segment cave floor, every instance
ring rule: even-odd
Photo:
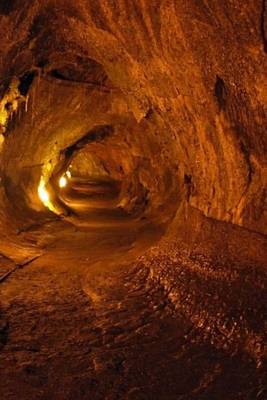
[[[231,355],[204,342],[198,331],[184,315],[177,315],[160,287],[148,282],[148,269],[138,267],[132,261],[161,236],[161,229],[149,224],[126,224],[103,229],[99,226],[83,231],[56,220],[45,227],[45,232],[29,231],[24,235],[32,235],[32,241],[43,239],[43,252],[38,258],[9,276],[0,286],[1,297],[0,320],[0,391],[2,400],[71,399],[113,400],[118,399],[184,400],[195,399],[242,400],[263,399],[263,378],[252,361],[242,355]]]

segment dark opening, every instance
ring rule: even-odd
[[[28,71],[21,77],[20,78],[20,83],[18,87],[19,92],[24,96],[26,96],[34,79],[36,75],[36,72],[34,71]]]
[[[54,69],[55,70],[51,70],[50,73],[51,76],[57,79],[66,80],[70,80],[70,79],[66,77],[58,70]]]
[[[78,58],[77,63],[73,64],[68,64],[49,71],[50,76],[59,80],[69,81],[74,82],[78,82],[90,84],[98,86],[110,86],[111,84],[108,79],[107,75],[102,65],[92,59],[86,59]]]
[[[191,184],[192,180],[192,176],[190,175],[185,174],[184,177],[184,183],[187,184]]]
[[[0,0],[0,14],[4,15],[8,15],[16,8],[18,1],[14,0]]]
[[[218,75],[216,78],[216,81],[214,89],[214,93],[218,103],[220,109],[225,109],[226,104],[227,92],[226,86],[223,80]]]

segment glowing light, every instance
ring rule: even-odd
[[[43,178],[41,178],[40,183],[38,187],[38,193],[39,197],[42,202],[46,207],[50,208],[50,199],[49,194],[45,186],[45,182],[44,182]]]
[[[4,139],[5,139],[3,135],[1,133],[0,136],[0,152],[2,149],[2,147],[4,143]]]
[[[46,185],[45,181],[43,177],[41,177],[40,182],[38,188],[38,194],[40,199],[44,205],[46,207],[51,211],[57,214],[58,212],[56,208],[53,205],[50,199],[50,196],[48,190],[46,189]]]
[[[49,202],[49,195],[47,191],[43,188],[40,188],[38,192],[39,194],[39,196],[42,202],[45,203]]]
[[[65,176],[61,176],[61,178],[59,180],[59,186],[60,188],[64,188],[67,184],[67,180]]]
[[[66,174],[69,179],[71,178],[71,173],[68,169],[68,171],[66,171]]]

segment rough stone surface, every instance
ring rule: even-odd
[[[266,2],[261,0],[45,0],[0,0],[0,357],[0,392],[4,400],[45,399],[93,399],[224,400],[266,400],[266,341],[267,155]],[[58,190],[57,180],[71,164],[78,180],[69,191]],[[58,215],[46,209],[37,194],[41,180],[47,185]],[[91,175],[96,181],[95,187],[81,183]],[[102,176],[117,188],[109,194]]]

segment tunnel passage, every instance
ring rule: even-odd
[[[54,197],[54,204],[49,208],[57,214],[64,214],[63,205],[56,195],[58,179],[76,154],[87,149],[95,157],[100,157],[103,165],[109,172],[111,179],[120,181],[121,189],[118,204],[129,213],[145,212],[156,215],[159,208],[168,208],[167,196],[177,196],[177,190],[171,175],[172,162],[166,158],[166,166],[157,171],[155,148],[160,149],[159,139],[154,132],[148,135],[144,134],[149,128],[149,124],[145,119],[138,124],[129,110],[122,93],[118,90],[106,92],[96,85],[66,80],[55,78],[40,76],[34,80],[32,75],[26,72],[25,77],[31,76],[31,88],[28,96],[19,108],[8,128],[8,134],[3,144],[2,155],[4,170],[5,191],[15,215],[18,210],[17,220],[25,214],[25,223],[28,216],[32,220],[40,217],[39,211],[43,211],[37,193],[38,184],[42,192],[47,184],[51,193],[43,197]],[[84,161],[79,167],[85,169],[89,166]],[[165,199],[160,198],[163,187]],[[130,135],[134,135],[134,140],[129,140]],[[18,148],[22,156],[17,157]]]
[[[22,387],[26,398],[36,398],[40,386],[44,397],[72,398],[119,399],[147,398],[160,399],[265,399],[266,387],[266,166],[266,60],[264,30],[265,11],[260,1],[148,1],[27,0],[23,8],[18,0],[11,3],[0,1],[0,222],[0,291],[0,347],[3,351],[5,361],[0,363],[0,386],[8,398],[18,398],[17,388]],[[55,383],[60,374],[63,384]]]
[[[3,49],[2,81],[1,122],[4,131],[19,119],[13,131],[29,132],[31,114],[32,136],[36,135],[36,144],[42,154],[31,156],[32,160],[23,166],[18,159],[16,163],[18,172],[23,167],[23,179],[13,177],[9,161],[20,145],[25,160],[29,156],[32,141],[23,143],[23,138],[17,138],[13,147],[12,137],[8,138],[3,151],[3,166],[9,192],[14,185],[22,204],[25,196],[31,208],[39,209],[36,203],[36,182],[42,174],[49,176],[60,158],[60,152],[77,141],[97,125],[125,125],[123,145],[135,147],[135,164],[131,187],[125,190],[134,192],[140,177],[144,198],[150,185],[148,207],[160,207],[169,203],[167,198],[159,199],[174,182],[181,198],[187,197],[189,204],[203,212],[206,216],[240,225],[256,231],[265,232],[265,170],[264,149],[266,144],[264,128],[264,93],[261,89],[264,64],[260,26],[254,36],[243,27],[237,33],[239,47],[219,17],[222,31],[229,44],[219,35],[218,42],[230,57],[226,65],[218,52],[219,46],[213,46],[213,38],[218,37],[218,31],[210,25],[210,16],[205,7],[194,5],[189,13],[184,5],[178,11],[176,3],[171,2],[169,9],[164,3],[159,7],[160,13],[173,21],[173,39],[166,29],[157,31],[158,21],[153,21],[151,35],[145,30],[128,44],[128,33],[116,21],[112,6],[83,5],[82,1],[75,5],[67,5],[61,0],[56,8],[52,5],[43,6],[39,0],[22,15],[19,4],[15,3],[11,7],[3,6],[2,18],[3,30],[9,28],[15,39],[21,30],[23,34],[21,49],[16,49],[12,40],[7,40]],[[252,52],[246,52],[247,63],[252,62],[255,70],[253,76],[243,67],[241,54],[248,48],[255,48],[259,58],[254,60]],[[200,39],[195,28],[191,29],[192,21],[198,21],[199,25],[207,20],[206,45]],[[245,11],[259,18],[259,7],[250,3]],[[223,16],[226,12],[224,6],[211,7],[211,14]],[[139,33],[140,24],[138,13],[134,13],[131,23]],[[153,7],[143,10],[147,25],[151,17]],[[183,176],[192,176],[190,195]],[[154,169],[150,177],[145,177],[150,163]],[[71,27],[68,36],[61,28],[64,24]],[[203,61],[204,53],[209,63],[209,75]],[[42,162],[51,172],[37,170]],[[40,113],[47,114],[47,127],[41,119]],[[113,16],[109,24],[105,19],[110,11]],[[125,206],[129,209],[134,205],[124,199]],[[151,178],[157,169],[158,183]],[[212,47],[214,51],[208,56],[205,50]],[[14,28],[12,20],[17,18],[18,26]],[[150,36],[154,38],[154,45],[150,48]],[[32,174],[25,170],[31,168],[37,168]],[[190,49],[185,46],[188,40],[192,45]],[[126,6],[125,15],[132,12]],[[139,165],[146,165],[141,173]],[[45,24],[52,18],[53,24]],[[228,72],[229,64],[233,69]],[[79,120],[79,127],[74,123]]]

